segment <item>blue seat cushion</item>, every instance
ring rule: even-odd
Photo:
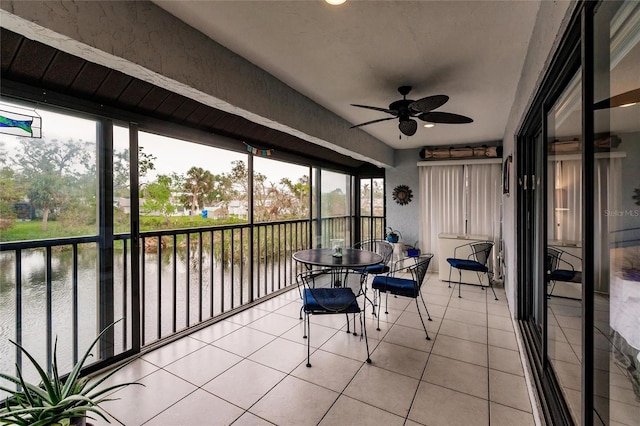
[[[582,281],[581,273],[580,271],[566,270],[559,269],[552,271],[549,275],[549,280],[555,281],[570,282],[574,282],[578,283]]]
[[[377,276],[373,279],[372,286],[373,289],[383,292],[389,292],[396,295],[415,298],[418,294],[415,281],[411,279],[386,276]]]
[[[304,290],[303,307],[305,312],[314,314],[331,313],[360,313],[360,308],[357,302],[356,297],[351,288],[347,287],[341,287],[339,288],[319,288],[311,289],[307,288]]]
[[[467,270],[481,272],[487,272],[488,268],[484,265],[476,261],[471,260],[467,259],[447,258],[447,262],[453,267],[462,270]]]
[[[377,264],[361,268],[356,269],[355,271],[361,274],[382,274],[387,273],[390,269],[386,264],[380,263],[381,264]]]

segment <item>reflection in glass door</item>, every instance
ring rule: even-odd
[[[547,113],[546,189],[547,225],[546,246],[543,253],[545,260],[545,280],[547,305],[546,314],[546,353],[548,362],[558,380],[565,400],[568,404],[573,419],[576,424],[581,424],[581,394],[582,390],[581,373],[582,349],[582,205],[582,86],[581,73],[577,72]]]
[[[594,418],[605,424],[637,425],[640,421],[640,104],[640,1],[602,2],[594,17],[594,131],[595,149],[593,185],[594,233],[593,341]]]

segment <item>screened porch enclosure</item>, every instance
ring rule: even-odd
[[[355,172],[314,166],[308,163],[278,160],[273,151],[259,150],[242,142],[221,138],[216,148],[216,137],[207,145],[160,134],[137,125],[65,113],[51,109],[37,109],[45,124],[42,139],[0,135],[7,162],[1,165],[3,187],[16,188],[2,197],[0,253],[1,272],[0,340],[12,340],[28,348],[43,365],[51,365],[54,344],[61,370],[68,372],[100,330],[121,319],[100,343],[91,371],[166,342],[228,316],[291,288],[299,268],[290,256],[299,249],[328,246],[330,239],[341,238],[349,245],[363,238],[384,237],[384,178],[367,178],[361,183]],[[12,345],[0,345],[0,371],[13,372],[17,362],[28,380],[38,377],[21,353]],[[54,183],[47,203],[37,200],[35,189],[44,178]],[[14,207],[18,202],[29,205],[28,215],[18,216]],[[366,191],[363,201],[355,201]]]

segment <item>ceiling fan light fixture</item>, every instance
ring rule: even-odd
[[[411,119],[406,119],[408,120],[400,120],[399,127],[399,131],[400,129],[401,133],[407,136],[412,136],[416,133],[417,129],[417,123],[415,120]]]
[[[331,5],[340,5],[346,2],[346,0],[325,0],[325,2]]]

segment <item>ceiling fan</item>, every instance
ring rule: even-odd
[[[436,95],[422,98],[416,101],[405,98],[412,88],[411,86],[402,86],[397,89],[404,98],[393,102],[386,108],[355,104],[350,104],[353,106],[384,112],[393,116],[366,122],[350,127],[355,128],[366,125],[398,118],[399,122],[398,127],[402,134],[407,136],[411,136],[415,134],[417,130],[417,121],[412,118],[414,117],[424,121],[434,123],[459,124],[470,123],[474,121],[468,117],[452,113],[433,111],[447,102],[449,97],[445,95]]]

